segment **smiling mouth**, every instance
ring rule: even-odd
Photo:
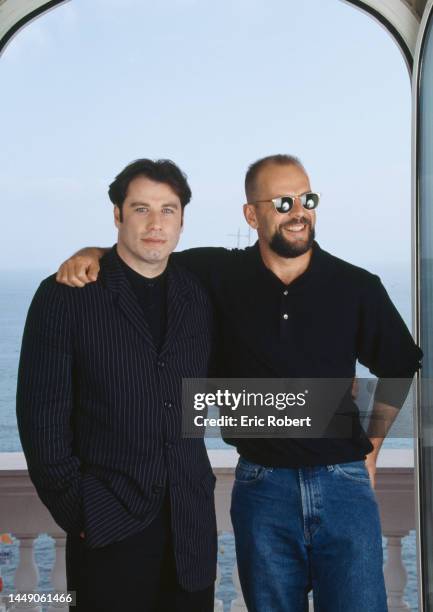
[[[307,225],[305,224],[295,224],[282,228],[292,233],[297,233],[301,232],[306,229]]]
[[[164,244],[165,242],[165,240],[161,239],[149,238],[145,238],[141,241],[153,244]]]

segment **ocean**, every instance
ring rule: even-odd
[[[22,334],[26,315],[31,299],[39,284],[50,272],[38,270],[21,270],[17,271],[0,271],[0,448],[0,452],[22,452],[16,426],[15,407],[16,378]],[[410,287],[408,270],[403,274],[400,267],[387,266],[380,275],[392,299],[409,327],[411,326],[411,310]],[[235,561],[233,536],[224,533],[219,540],[219,557],[222,576],[220,588],[216,595],[224,601],[224,612],[228,612],[231,600],[236,596],[231,581],[231,574]],[[411,532],[403,541],[403,557],[408,576],[408,582],[405,597],[413,611],[418,610],[415,538],[415,533]],[[43,590],[49,588],[49,578],[54,559],[53,542],[47,535],[41,535],[35,546],[35,554],[40,574],[39,588]],[[13,589],[13,574],[18,561],[19,547],[15,541],[12,545],[0,544],[0,573],[3,577],[6,592]],[[384,447],[393,448],[409,448],[413,446],[413,439],[399,437],[385,440]],[[209,438],[207,444],[209,448],[226,448],[222,439]],[[358,375],[362,377],[371,376],[361,365],[358,370]],[[406,431],[411,430],[410,422],[411,416],[410,411],[406,411],[405,418],[410,421],[405,426]],[[386,559],[386,545],[384,551]]]

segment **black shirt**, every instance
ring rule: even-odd
[[[166,326],[166,284],[167,270],[158,276],[151,278],[146,277],[138,273],[127,265],[116,253],[120,263],[143,311],[147,323],[148,323],[154,343],[158,350],[161,348],[165,336]]]
[[[229,378],[353,378],[357,359],[379,378],[412,378],[419,365],[422,353],[415,344],[405,324],[392,303],[379,277],[329,254],[314,243],[311,261],[305,272],[286,287],[264,264],[257,244],[242,250],[228,250],[221,248],[199,248],[174,254],[175,260],[194,272],[208,289],[216,307],[220,370],[218,375]],[[256,439],[228,440],[248,460],[267,466],[297,467],[347,462],[363,459],[373,448],[365,434],[361,432],[352,439]],[[384,386],[380,400],[400,407],[405,397]]]

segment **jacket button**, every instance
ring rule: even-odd
[[[173,446],[173,444],[169,442],[165,442],[164,446],[165,446],[166,449],[171,449]]]
[[[164,487],[162,484],[154,484],[152,487],[152,492],[155,494],[159,494],[163,491]]]
[[[161,368],[165,367],[165,362],[163,361],[158,361],[157,364],[157,366]]]
[[[171,408],[173,405],[170,401],[166,400],[164,402],[164,406],[168,408]]]

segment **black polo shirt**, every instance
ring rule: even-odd
[[[220,248],[199,248],[174,254],[175,259],[195,273],[207,288],[216,307],[218,338],[219,376],[230,378],[353,378],[358,360],[379,378],[412,378],[419,365],[422,353],[415,344],[408,329],[390,299],[378,276],[333,256],[320,248],[315,241],[310,264],[306,271],[289,285],[285,285],[264,264],[257,244],[242,250],[228,250]],[[347,462],[363,459],[373,447],[361,429],[350,439],[259,439],[225,440],[237,446],[239,453],[248,460],[267,466],[299,467]],[[404,400],[407,386],[400,392],[393,387],[382,385],[380,400],[400,408]]]

